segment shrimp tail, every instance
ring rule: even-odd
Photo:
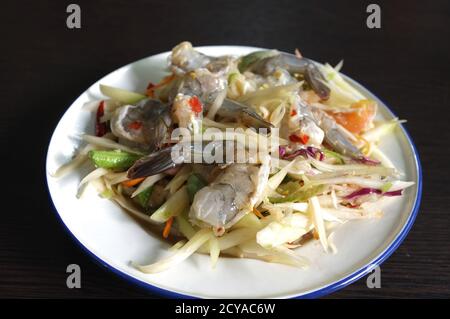
[[[306,69],[306,71],[304,75],[305,77],[306,82],[310,85],[313,90],[322,100],[326,100],[329,99],[330,93],[330,89],[323,83],[326,81],[324,77],[318,68],[314,63],[315,62],[310,61]],[[303,58],[301,59],[305,59],[307,58]]]
[[[220,163],[227,163],[227,152],[235,149],[235,141],[204,141],[200,143],[196,142],[181,142],[157,151],[146,156],[136,161],[128,170],[127,177],[132,179],[155,175],[179,166],[185,163],[202,163],[205,157],[211,156],[212,160],[216,160]],[[210,153],[204,154],[205,151]]]
[[[251,127],[258,129],[263,128],[270,129],[274,126],[272,124],[266,121],[252,108],[235,101],[229,99],[225,99],[222,105],[217,112],[217,115],[224,117],[234,118],[242,120],[243,123]]]
[[[178,161],[174,161],[172,157],[173,146],[170,146],[150,154],[136,161],[133,166],[130,167],[127,173],[127,177],[131,179],[139,178],[144,177],[155,175],[162,172],[175,167],[178,165]]]

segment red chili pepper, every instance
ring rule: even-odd
[[[297,115],[297,111],[294,109],[292,109],[290,115],[292,116],[296,116]]]
[[[303,134],[299,136],[294,134],[293,134],[289,136],[289,140],[292,142],[297,143],[307,144],[309,140],[309,136],[305,134]]]
[[[192,110],[193,111],[198,114],[202,112],[202,105],[200,101],[197,96],[194,96],[188,100],[189,104]]]
[[[301,141],[303,144],[307,144],[309,140],[309,136],[305,134],[304,134],[300,136],[301,140]]]
[[[142,126],[142,122],[138,121],[135,121],[131,123],[127,126],[131,129],[135,130],[139,130]]]
[[[289,140],[292,142],[296,143],[300,142],[300,139],[297,135],[293,134],[289,136]]]
[[[107,130],[107,126],[105,122],[101,122],[101,119],[104,114],[105,101],[101,101],[99,104],[96,115],[95,132],[96,136],[98,136],[100,137],[106,134]]]

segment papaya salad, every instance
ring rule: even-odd
[[[342,62],[335,67],[319,64],[301,55],[297,49],[294,54],[272,50],[256,51],[244,56],[208,56],[198,51],[188,42],[183,42],[174,47],[168,58],[168,75],[158,83],[149,83],[146,92],[135,92],[100,84],[100,90],[106,99],[87,103],[83,108],[96,116],[92,134],[82,134],[82,145],[71,161],[58,169],[54,175],[59,177],[87,165],[92,171],[81,180],[77,196],[81,197],[86,186],[94,187],[102,197],[113,201],[134,217],[157,227],[161,237],[171,243],[169,256],[150,265],[133,264],[141,271],[147,273],[161,272],[180,263],[196,252],[210,255],[211,265],[215,266],[220,256],[251,258],[298,267],[308,267],[308,259],[302,255],[302,245],[315,240],[326,253],[337,253],[337,248],[333,242],[333,234],[342,224],[356,220],[379,218],[383,215],[381,203],[390,197],[401,196],[404,190],[415,183],[401,180],[402,175],[379,147],[379,142],[388,137],[402,120],[380,121],[377,117],[377,103],[362,94],[339,73]],[[210,153],[224,161],[208,161],[202,157],[206,152]],[[174,131],[184,129],[183,137],[175,140]],[[243,154],[238,162],[237,149]],[[204,134],[212,129],[216,134]],[[174,152],[182,146],[184,152]],[[251,153],[257,147],[260,153]]]

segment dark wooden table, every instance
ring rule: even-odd
[[[185,1],[178,3],[162,0],[157,1],[63,1],[3,2],[0,12],[1,36],[1,71],[0,100],[2,155],[2,202],[0,225],[0,297],[109,297],[113,298],[158,297],[117,277],[92,261],[69,237],[55,216],[44,179],[44,161],[49,138],[60,117],[73,100],[95,81],[116,68],[140,58],[170,49],[175,44],[187,38],[196,45],[234,44],[276,48],[289,51],[299,46],[304,55],[334,64],[345,57],[345,73],[361,82],[388,103],[396,114],[409,120],[406,126],[418,147],[423,165],[424,181],[423,198],[418,218],[409,235],[397,251],[382,265],[382,289],[366,288],[365,278],[328,297],[335,298],[357,298],[364,297],[385,298],[450,297],[449,196],[450,125],[449,108],[450,51],[449,38],[450,1],[370,1],[382,5],[381,29],[367,29],[366,22],[368,1],[230,1]],[[72,2],[79,3],[82,11],[82,29],[70,30],[66,27],[66,6]],[[82,267],[82,289],[66,289],[66,266],[73,262]]]

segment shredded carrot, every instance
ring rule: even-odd
[[[132,187],[142,182],[145,178],[143,176],[142,178],[138,178],[124,181],[123,183],[122,181],[122,185],[126,187]]]
[[[254,206],[253,211],[253,212],[257,217],[261,218],[265,218],[264,217],[261,212],[259,212]]]
[[[171,227],[173,222],[173,217],[174,216],[170,217],[167,221],[163,230],[163,238],[167,238],[170,232]]]
[[[315,240],[319,240],[319,235],[317,231],[316,230],[315,228],[313,231],[313,237]]]
[[[155,89],[159,88],[169,83],[175,78],[175,74],[171,74],[171,75],[164,77],[158,84],[154,85],[153,84],[148,86],[147,89],[147,96],[152,97],[154,97],[154,93]]]

